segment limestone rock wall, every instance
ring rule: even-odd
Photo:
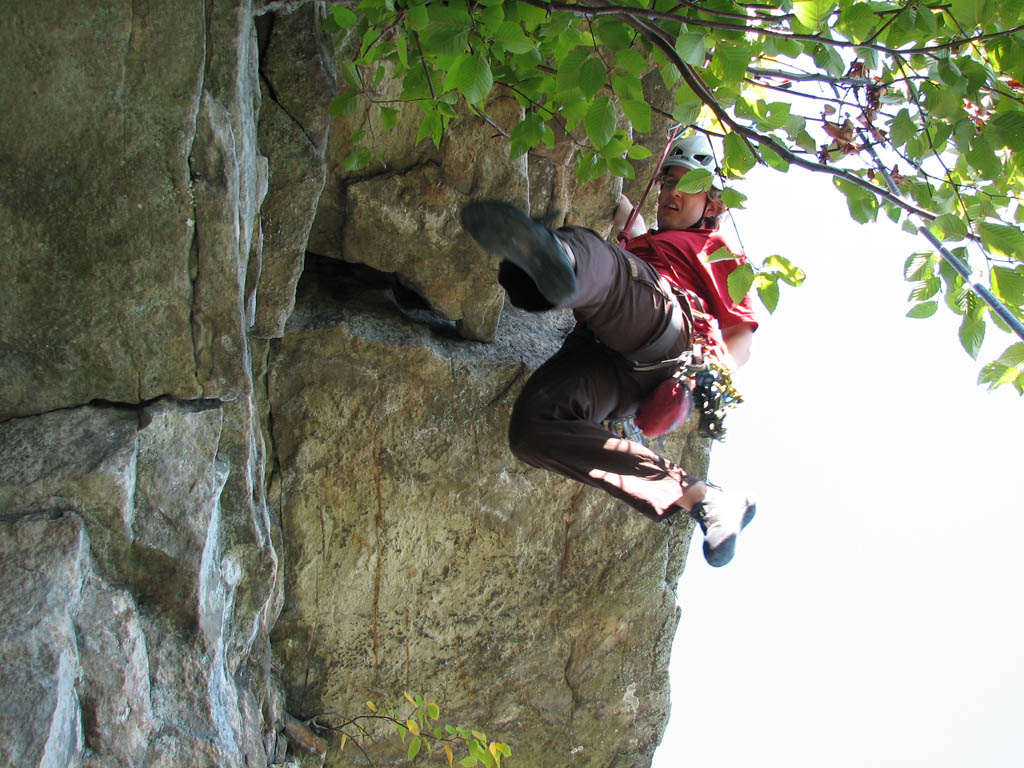
[[[261,104],[258,43],[251,3],[196,0],[147,4],[128,2],[5,3],[0,31],[0,58],[4,73],[0,201],[0,329],[0,512],[6,609],[2,615],[0,684],[5,692],[4,764],[69,766],[162,765],[260,766],[276,753],[275,683],[271,682],[269,632],[283,596],[274,530],[264,496],[265,457],[249,335],[262,261],[261,205],[268,191],[269,165],[256,136]]]
[[[511,742],[519,766],[646,766],[668,717],[667,657],[676,617],[673,593],[689,541],[690,524],[655,526],[599,494],[514,463],[504,444],[509,405],[529,372],[557,347],[571,320],[562,313],[535,318],[504,308],[493,265],[459,230],[456,211],[470,198],[502,196],[547,217],[603,228],[617,185],[573,186],[571,156],[563,146],[513,162],[491,126],[466,119],[436,147],[416,142],[412,121],[374,146],[375,161],[359,172],[345,171],[351,133],[380,119],[373,110],[348,118],[330,117],[326,108],[338,87],[337,52],[320,30],[327,4],[308,0],[180,0],[162,3],[57,0],[39,5],[5,3],[1,27],[0,170],[0,578],[1,763],[34,766],[181,766],[350,765],[328,729],[326,755],[303,749],[290,716],[329,727],[338,713],[356,714],[367,698],[398,698],[408,688],[437,699],[448,716]],[[707,465],[703,446],[683,436],[668,447],[698,473]],[[499,93],[488,112],[508,128],[522,115],[516,101]],[[401,763],[392,747],[381,744],[376,765]]]
[[[339,713],[364,711],[365,700],[400,699],[405,689],[430,695],[454,721],[478,726],[513,743],[516,766],[648,765],[668,713],[667,661],[676,622],[674,587],[681,572],[692,526],[657,526],[596,491],[510,461],[504,438],[512,400],[529,371],[553,349],[572,318],[553,314],[543,325],[524,313],[506,310],[493,345],[468,345],[448,326],[418,321],[415,312],[403,312],[384,289],[358,291],[333,279],[329,271],[303,275],[298,302],[285,336],[271,353],[269,390],[277,464],[270,502],[281,512],[285,546],[286,605],[272,635],[289,703],[301,717],[336,725]],[[397,744],[376,754],[398,759]],[[706,459],[699,452],[688,459],[701,466]],[[328,765],[350,765],[334,755]]]

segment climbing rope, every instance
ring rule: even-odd
[[[662,166],[671,148],[677,139],[683,128],[682,124],[677,123],[666,130],[667,140],[665,147],[658,162],[654,167],[653,171],[646,188],[644,192],[637,203],[633,208],[620,235],[620,239],[624,239],[624,233],[629,231],[646,200],[657,178],[660,174]]]

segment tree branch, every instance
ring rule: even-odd
[[[944,43],[914,48],[902,49],[871,43],[858,43],[828,38],[819,35],[783,32],[760,26],[713,21],[694,17],[615,5],[588,5],[584,3],[572,4],[549,2],[542,0],[519,0],[526,4],[552,11],[568,12],[580,17],[609,15],[616,16],[628,15],[683,23],[689,26],[757,34],[779,39],[819,43],[830,47],[848,49],[866,48],[890,55],[930,54],[986,40],[1011,35],[1024,30],[1024,24],[1008,30],[953,39]]]
[[[934,220],[935,214],[912,205],[887,189],[871,183],[848,171],[806,159],[796,154],[772,137],[758,132],[737,122],[724,110],[697,75],[691,66],[682,60],[672,45],[667,42],[662,30],[628,14],[623,14],[623,20],[639,30],[664,53],[679,71],[687,84],[714,113],[722,125],[726,126],[744,140],[760,163],[766,164],[754,144],[767,147],[788,163],[810,170],[841,178],[905,210],[928,220]]]

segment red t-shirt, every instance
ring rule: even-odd
[[[622,247],[651,264],[670,284],[679,289],[692,291],[702,299],[708,312],[716,318],[722,330],[746,323],[756,330],[758,324],[754,313],[752,297],[749,293],[739,305],[733,302],[728,290],[728,278],[732,271],[746,261],[744,256],[707,263],[707,257],[727,245],[717,231],[704,229],[650,232],[626,241]],[[712,344],[723,344],[713,333]]]

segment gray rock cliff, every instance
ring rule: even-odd
[[[379,136],[375,163],[357,173],[344,170],[350,135],[379,115],[329,116],[340,53],[321,31],[325,3],[296,0],[182,0],[154,3],[59,0],[42,4],[4,3],[1,31],[0,170],[0,570],[5,588],[0,596],[0,763],[21,766],[173,766],[364,765],[356,751],[339,752],[338,722],[364,711],[366,699],[399,701],[406,690],[437,700],[447,720],[476,727],[512,745],[511,766],[647,766],[668,719],[668,654],[677,618],[674,595],[692,530],[689,521],[657,526],[602,494],[515,462],[504,444],[510,404],[530,371],[557,347],[572,321],[564,312],[535,317],[504,306],[493,263],[460,231],[456,211],[475,197],[503,197],[540,213],[600,228],[619,191],[612,183],[574,187],[569,153],[561,149],[509,161],[505,145],[483,123],[460,120],[437,148],[405,129]],[[665,448],[699,475],[707,466],[707,445],[682,433]],[[516,100],[498,94],[488,113],[510,127],[522,115]],[[403,764],[400,744],[385,739],[373,748],[377,766]]]

